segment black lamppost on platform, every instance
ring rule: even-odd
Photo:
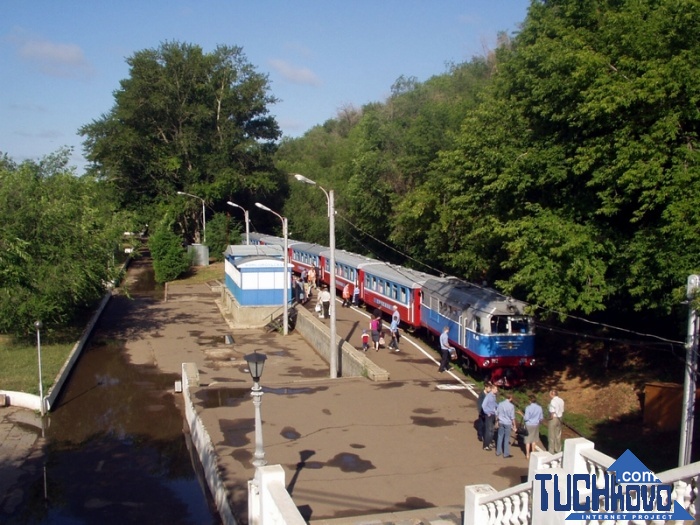
[[[261,417],[261,398],[263,394],[262,388],[259,383],[267,357],[265,354],[254,352],[253,354],[249,354],[244,357],[248,365],[248,368],[254,382],[252,389],[252,395],[255,408],[255,447],[254,458],[252,462],[255,467],[261,467],[267,464],[264,453],[263,446],[262,426]]]

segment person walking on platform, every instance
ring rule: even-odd
[[[352,290],[352,286],[350,283],[346,283],[343,289],[342,296],[343,300],[342,305],[344,307],[350,307],[351,305]]]
[[[370,321],[369,326],[371,337],[375,350],[379,351],[380,328],[380,323],[379,318],[374,314]]]
[[[331,294],[325,285],[319,295],[319,300],[322,305],[322,310],[323,318],[327,319],[330,318],[330,303],[332,299]]]
[[[389,344],[389,348],[394,350],[395,352],[399,352],[399,331],[398,316],[392,316],[392,321],[390,327],[391,337],[391,341]]]

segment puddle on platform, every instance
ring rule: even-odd
[[[263,387],[263,392],[266,393],[281,395],[288,395],[309,394],[317,392],[324,391],[329,388],[325,386],[310,388],[312,387],[301,387],[295,388],[289,387],[275,388]]]
[[[244,400],[250,398],[251,388],[233,388],[227,387],[215,388],[211,388],[201,389],[196,392],[195,397],[202,405],[206,409],[211,408],[239,406]]]
[[[280,433],[280,435],[286,439],[293,440],[299,439],[302,436],[299,432],[294,429],[290,427],[284,427]]]
[[[455,421],[446,420],[445,418],[437,417],[428,417],[412,416],[411,418],[414,424],[419,426],[423,426],[432,428],[448,426],[451,426],[455,424]]]
[[[130,365],[121,345],[96,342],[86,348],[71,376],[55,410],[45,418],[46,438],[45,474],[24,491],[26,498],[11,517],[0,515],[0,522],[10,525],[17,524],[58,525],[84,523],[116,524],[135,523],[166,523],[176,525],[220,524],[220,520],[197,476],[183,430],[183,418],[171,393],[175,376],[161,373],[152,367]]]
[[[341,453],[337,455],[326,464],[329,466],[338,468],[343,472],[350,472],[363,473],[371,469],[377,468],[369,461],[361,459],[357,454],[347,453]]]

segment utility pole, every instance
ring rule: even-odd
[[[698,345],[697,338],[698,332],[697,325],[698,319],[697,312],[693,303],[697,290],[700,285],[700,277],[696,275],[689,275],[687,283],[687,295],[689,306],[688,328],[686,344],[686,358],[683,407],[679,453],[679,467],[687,465],[691,462],[694,420]]]

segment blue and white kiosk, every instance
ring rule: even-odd
[[[225,263],[225,288],[223,302],[226,310],[233,318],[234,324],[241,327],[261,326],[267,324],[274,316],[283,314],[280,309],[283,305],[284,287],[284,260],[282,250],[280,246],[230,245],[224,253]],[[291,264],[287,271],[288,287],[288,302],[292,298]]]

